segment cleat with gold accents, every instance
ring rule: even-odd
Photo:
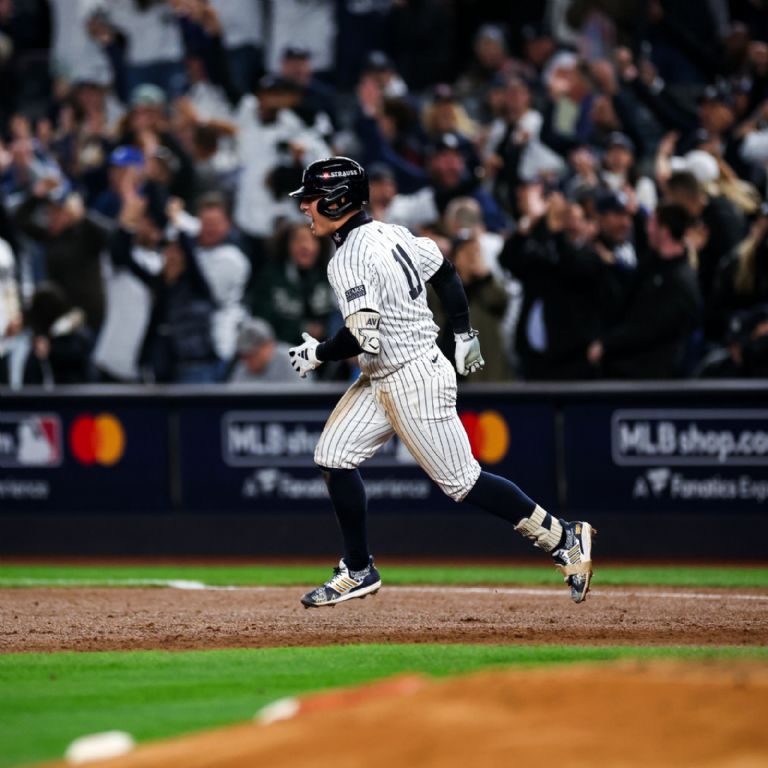
[[[571,522],[561,521],[565,535],[561,547],[551,553],[556,566],[562,573],[565,581],[570,587],[572,600],[576,603],[583,602],[589,590],[592,576],[592,538],[598,533],[588,522],[582,521]]]
[[[322,585],[304,595],[301,599],[301,603],[307,608],[328,606],[333,607],[337,604],[355,598],[363,598],[370,594],[375,594],[381,588],[381,577],[374,565],[374,559],[370,556],[368,565],[360,571],[350,571],[343,558],[339,561],[339,566],[334,569],[333,576]]]

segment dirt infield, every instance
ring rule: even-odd
[[[768,593],[764,590],[704,590],[620,588],[597,588],[583,605],[572,604],[565,589],[470,587],[385,587],[378,595],[330,608],[305,610],[299,603],[301,588],[178,589],[164,588],[32,588],[0,590],[0,652],[77,650],[186,649],[319,645],[345,643],[394,642],[428,642],[667,645],[673,644],[730,645],[768,644]]]
[[[139,747],[127,756],[88,765],[106,768],[249,768],[266,765],[272,768],[388,768],[402,766],[465,768],[469,766],[547,766],[560,763],[580,768],[597,766],[703,768],[756,768],[768,765],[768,732],[763,721],[768,704],[768,668],[764,665],[736,665],[651,663],[587,666],[524,671],[486,672],[441,682],[408,683],[400,692],[395,685],[351,693],[348,701],[336,693],[325,706],[315,706],[287,721],[264,725],[248,723]]]

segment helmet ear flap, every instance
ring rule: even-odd
[[[318,211],[324,216],[331,219],[338,219],[354,206],[352,202],[349,198],[350,190],[349,185],[340,185],[326,194],[318,203]],[[331,208],[331,206],[337,204],[337,208]],[[347,200],[343,202],[346,196]]]
[[[324,198],[324,201],[330,204],[339,202],[344,196],[348,194],[350,190],[348,185],[341,185],[330,191]]]

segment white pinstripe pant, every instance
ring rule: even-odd
[[[320,467],[353,469],[372,456],[396,433],[422,468],[445,493],[456,501],[462,500],[478,480],[481,469],[471,452],[468,438],[456,412],[456,373],[448,361],[435,346],[432,351],[380,380],[361,375],[342,397],[328,419],[315,451],[314,460]]]

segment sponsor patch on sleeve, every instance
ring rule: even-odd
[[[364,285],[361,285],[348,289],[345,293],[346,302],[350,302],[361,297],[366,295],[366,289]]]

